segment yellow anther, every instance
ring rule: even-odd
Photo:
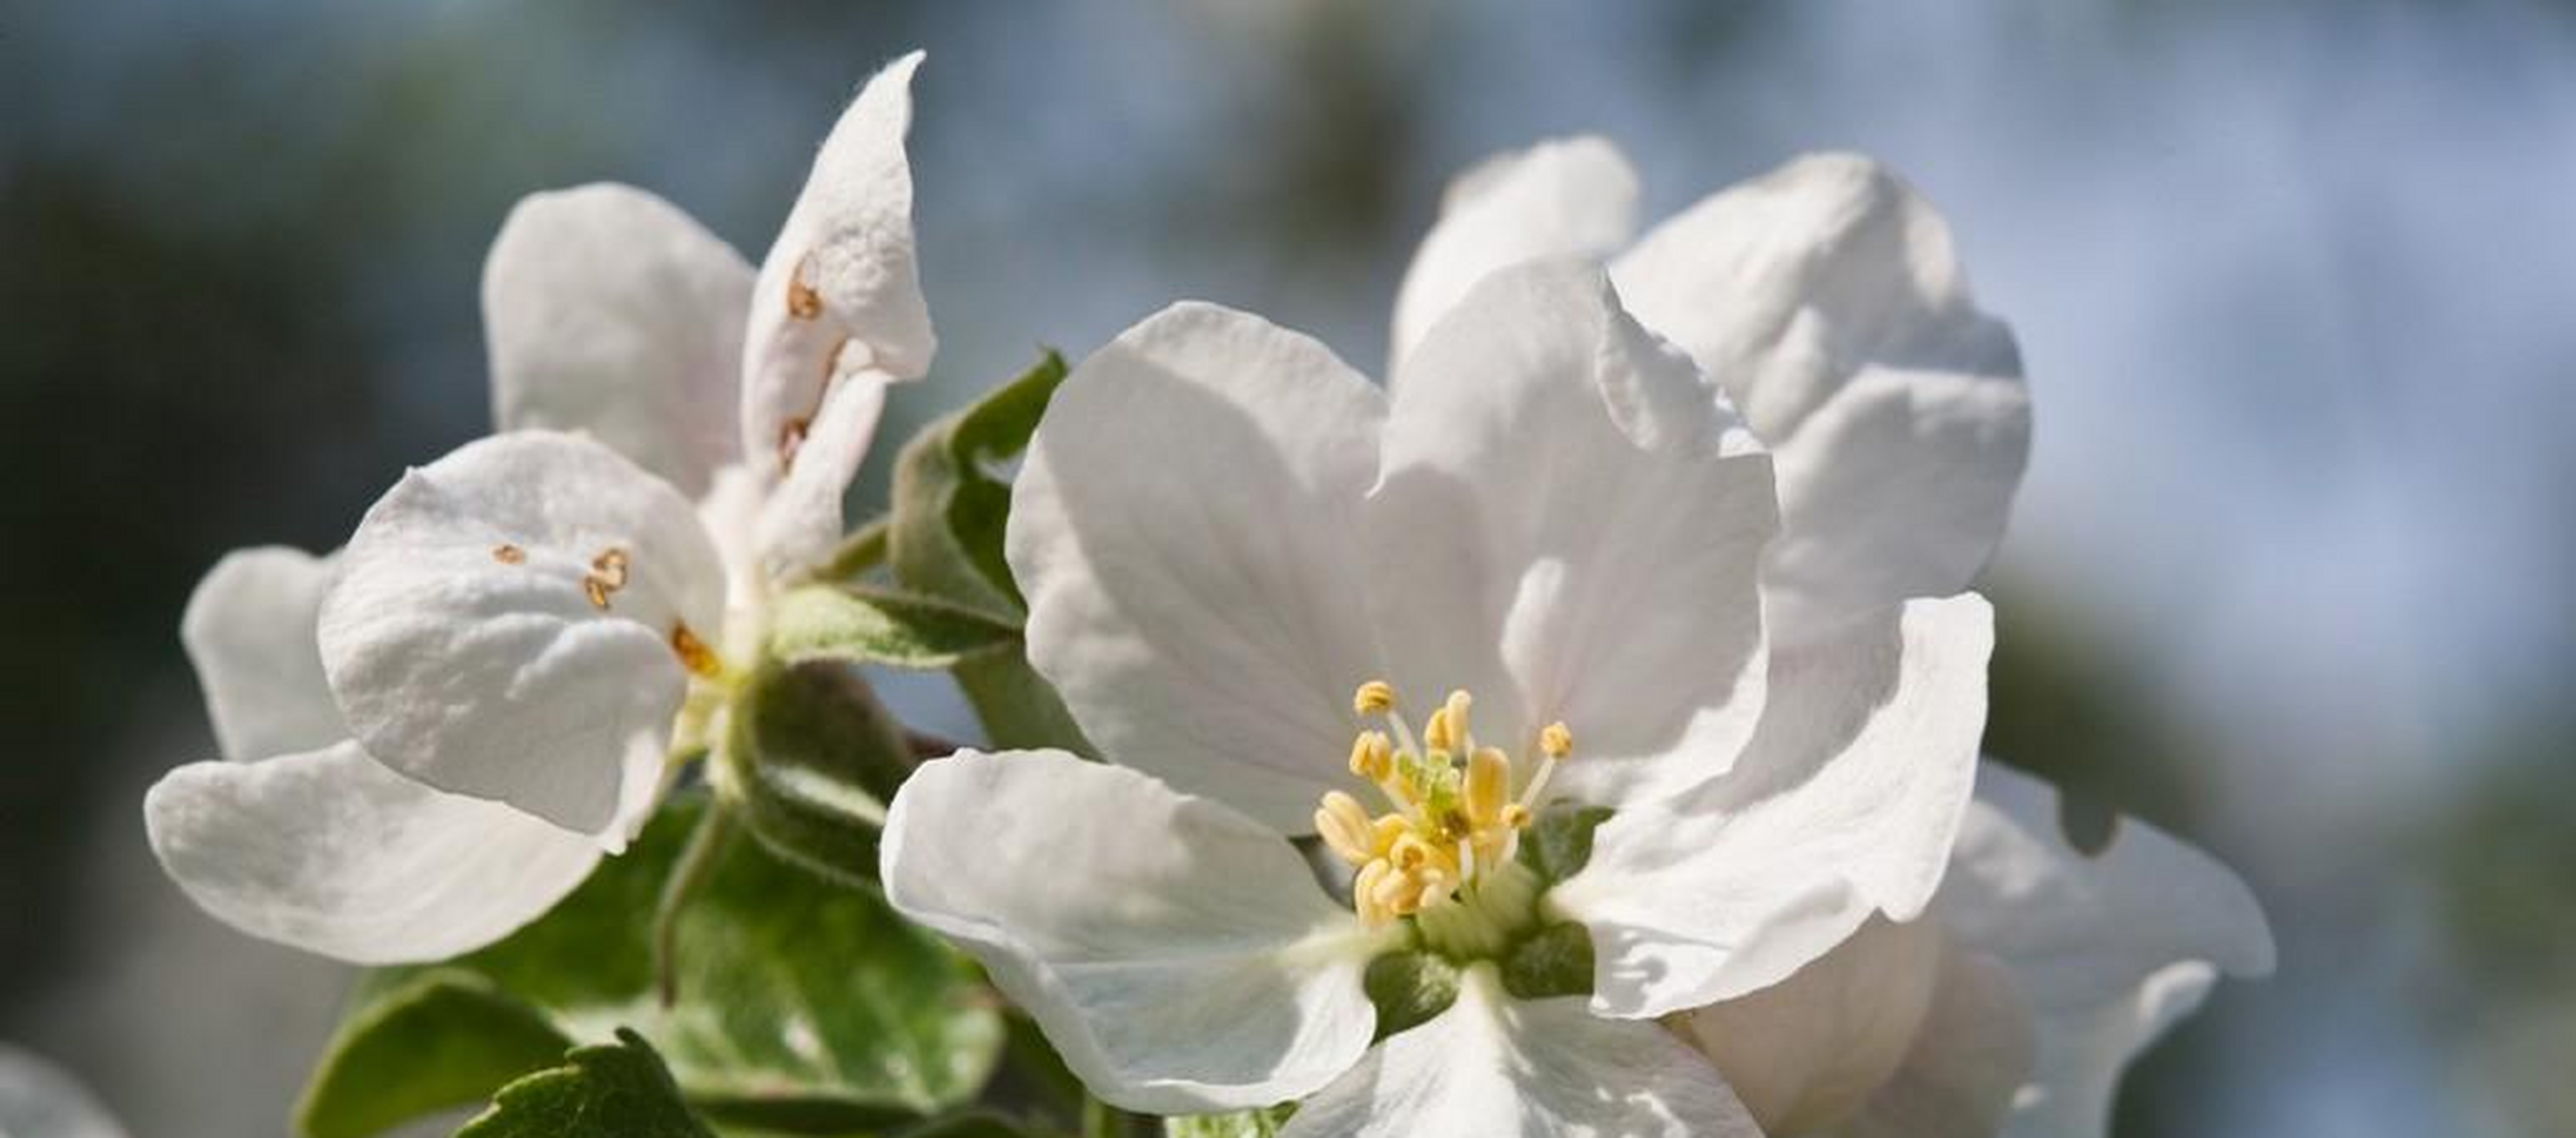
[[[787,306],[789,316],[801,320],[809,320],[819,316],[823,309],[823,301],[818,292],[804,280],[811,258],[810,253],[799,260],[788,281]]]
[[[1333,851],[1354,866],[1365,865],[1376,858],[1374,823],[1359,802],[1346,793],[1334,791],[1325,795],[1313,819],[1318,834]]]
[[[1569,756],[1573,748],[1573,738],[1569,728],[1562,721],[1549,723],[1541,732],[1539,741],[1542,752],[1549,758],[1563,760]]]
[[[1393,919],[1394,915],[1379,897],[1394,870],[1386,860],[1372,860],[1361,867],[1354,880],[1352,890],[1354,907],[1364,926],[1370,928],[1381,927]]]
[[[700,677],[713,678],[722,673],[721,659],[684,624],[674,624],[669,640],[672,649],[687,670]]]
[[[522,564],[526,559],[525,551],[520,547],[513,544],[503,543],[493,547],[491,553],[493,558],[502,564],[515,565]]]
[[[1383,857],[1388,855],[1397,841],[1410,831],[1411,825],[1408,819],[1399,814],[1390,813],[1376,818],[1372,825],[1371,851],[1374,856]]]
[[[1349,758],[1349,768],[1352,773],[1373,783],[1384,782],[1393,771],[1393,745],[1387,734],[1372,731],[1362,733],[1355,739]]]
[[[1471,758],[1466,771],[1463,792],[1463,808],[1470,822],[1481,827],[1497,822],[1510,794],[1511,766],[1509,758],[1498,748],[1484,747],[1478,749]]]
[[[1427,749],[1455,754],[1464,751],[1472,738],[1469,719],[1472,698],[1466,691],[1452,691],[1442,707],[1434,711],[1426,724],[1423,739]]]
[[[1517,802],[1505,804],[1500,811],[1498,820],[1501,825],[1515,830],[1525,828],[1531,820],[1531,811],[1527,806]]]
[[[1383,680],[1372,680],[1360,685],[1354,695],[1353,704],[1355,713],[1363,717],[1382,714],[1393,708],[1395,701],[1395,692],[1390,683]]]
[[[598,554],[591,563],[592,570],[611,591],[622,589],[628,582],[629,557],[623,549],[611,547]]]
[[[624,550],[612,547],[595,556],[582,583],[585,595],[595,608],[605,611],[610,608],[610,598],[628,583],[628,555]]]
[[[1390,851],[1390,858],[1397,869],[1409,872],[1426,864],[1435,856],[1437,849],[1418,835],[1408,831],[1400,835]]]

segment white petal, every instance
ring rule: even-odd
[[[1218,803],[1177,793],[1141,774],[1055,752],[963,753],[922,766],[896,795],[884,835],[882,875],[888,899],[905,915],[954,939],[984,963],[1004,992],[1036,1018],[1067,1063],[1101,1098],[1132,1111],[1183,1113],[1267,1105],[1308,1094],[1350,1066],[1367,1046],[1376,1016],[1361,987],[1361,971],[1385,938],[1360,931],[1355,917],[1325,894],[1294,847],[1272,829]]]
[[[66,1072],[35,1055],[7,1045],[0,1045],[0,1134],[18,1138],[125,1138],[126,1132],[88,1089]]]
[[[219,750],[228,759],[243,760],[320,747],[348,737],[348,730],[328,686],[316,641],[316,615],[334,574],[333,560],[280,546],[234,550],[209,571],[192,593],[182,620],[181,639],[203,687]]]
[[[1941,933],[1932,921],[1899,924],[1875,917],[1847,940],[1778,984],[1673,1017],[1673,1028],[1711,1060],[1769,1134],[1809,1134],[1855,1113],[1897,1072],[1913,1048],[1933,1004],[1942,958]]]
[[[165,774],[146,796],[145,815],[153,849],[172,878],[208,913],[252,935],[355,963],[371,965],[439,960],[486,946],[543,913],[581,882],[600,854],[590,836],[550,825],[506,806],[436,791],[381,766],[353,742],[251,763],[199,762]]]
[[[1389,414],[1379,482],[1369,506],[1373,614],[1399,690],[1435,700],[1452,687],[1477,695],[1476,723],[1518,736],[1494,742],[1525,746],[1547,722],[1567,722],[1579,753],[1553,784],[1598,803],[1675,790],[1721,772],[1750,734],[1761,703],[1763,656],[1757,581],[1762,549],[1777,525],[1767,459],[1738,453],[1743,436],[1696,370],[1622,314],[1599,270],[1568,262],[1538,262],[1491,274],[1439,323],[1416,351]]]
[[[652,806],[687,675],[670,641],[683,625],[705,645],[722,644],[723,568],[688,502],[669,486],[592,439],[544,432],[522,432],[480,440],[409,473],[369,511],[343,555],[342,577],[323,603],[319,645],[351,730],[370,754],[403,773],[449,792],[502,801],[568,828],[595,833],[613,853]],[[604,565],[623,556],[623,588],[600,588],[618,576]]]
[[[739,367],[753,271],[738,253],[670,203],[636,188],[606,183],[529,196],[513,208],[487,258],[481,289],[497,430],[544,429],[587,431],[695,498],[706,492],[712,472],[738,454]]]
[[[1550,896],[1561,912],[1589,928],[1596,952],[1595,1010],[1616,1016],[1653,1016],[1737,996],[1775,983],[1850,936],[1873,912],[1911,921],[1933,897],[1970,793],[1985,713],[1985,671],[1992,640],[1990,607],[1978,596],[1915,602],[1846,627],[1836,638],[1774,655],[1769,700],[1759,731],[1734,771],[1676,799],[1625,808],[1599,828],[1587,867]]]
[[[889,65],[869,81],[826,138],[805,185],[761,267],[752,298],[743,357],[742,452],[766,483],[782,477],[797,446],[790,441],[817,421],[833,378],[870,368],[897,379],[913,379],[927,371],[936,345],[918,278],[911,214],[913,193],[904,139],[911,117],[910,81],[923,55],[916,51]]]
[[[762,503],[755,537],[764,580],[778,581],[827,562],[845,537],[843,500],[848,486],[869,450],[886,398],[888,380],[881,372],[863,371],[840,378],[824,398],[783,479]]]
[[[1638,319],[1683,347],[1726,388],[1777,459],[1783,530],[1766,578],[1775,595],[1774,641],[1800,640],[1832,618],[1910,597],[1947,594],[1965,586],[1998,542],[2028,451],[2029,411],[2018,352],[2007,327],[1976,309],[1957,263],[1947,228],[1932,207],[1888,171],[1856,155],[1806,157],[1700,203],[1655,229],[1613,265],[1618,284]]]
[[[2030,1014],[2003,970],[1990,959],[1944,941],[1932,1004],[1902,1065],[1853,1116],[1827,1132],[1829,1138],[1992,1138],[2002,1129],[2019,1085],[2033,1067],[2035,1044]]]
[[[1246,315],[1203,304],[1180,304],[1142,322],[1083,362],[1054,395],[1014,488],[1007,546],[1011,568],[1031,607],[1027,634],[1031,661],[1060,691],[1089,739],[1120,763],[1149,771],[1183,790],[1215,797],[1287,833],[1307,830],[1319,795],[1346,782],[1355,688],[1382,672],[1367,617],[1358,514],[1373,474],[1384,401],[1375,389],[1317,342]]]
[[[1518,1002],[1505,996],[1490,964],[1468,970],[1456,1002],[1432,1021],[1387,1038],[1347,1074],[1303,1105],[1281,1133],[1288,1138],[1761,1138],[1752,1118],[1706,1061],[1659,1025],[1596,1019],[1577,997]]]
[[[2200,1003],[2221,973],[2249,978],[2271,972],[2275,948],[2259,905],[2241,880],[2214,859],[2144,824],[2126,820],[2105,851],[2088,859],[2064,841],[2054,788],[1993,761],[1985,762],[1939,905],[1940,919],[1961,944],[1999,960],[2036,1016],[2039,1063],[2007,1134],[2020,1138],[2101,1135],[2126,1063]]]
[[[1635,231],[1639,192],[1636,173],[1616,147],[1599,137],[1581,136],[1547,141],[1525,150],[1494,155],[1452,181],[1443,199],[1440,215],[1410,264],[1396,299],[1390,375],[1399,374],[1404,358],[1436,322],[1490,272],[1529,260],[1557,258],[1604,259],[1627,243]]]

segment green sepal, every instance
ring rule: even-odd
[[[713,780],[718,794],[763,845],[779,856],[842,884],[873,888],[885,805],[914,765],[901,725],[856,672],[842,665],[771,663],[752,674],[736,692]]]
[[[906,444],[895,465],[887,562],[897,582],[911,592],[963,607],[1019,628],[1027,608],[1007,565],[1003,547],[1012,489],[996,471],[1025,451],[1051,397],[1068,372],[1061,355],[1049,350],[1032,369],[967,407],[932,422]],[[1015,650],[960,661],[953,674],[995,745],[1005,747],[1057,747],[1087,755],[1094,753],[1053,689],[1027,664],[1024,654]]]
[[[1218,1114],[1170,1117],[1164,1121],[1165,1138],[1276,1138],[1296,1111],[1296,1103],[1285,1103],[1269,1107]]]
[[[470,971],[540,1010],[559,1031],[574,1039],[603,1040],[613,1027],[630,1026],[654,1042],[690,1104],[712,1123],[759,1129],[790,1121],[822,1133],[878,1131],[938,1114],[973,1099],[993,1070],[1004,1037],[1000,1017],[971,962],[897,915],[872,891],[841,887],[772,856],[761,844],[736,838],[717,848],[706,876],[674,915],[676,1003],[661,1005],[653,965],[653,919],[665,880],[709,805],[702,794],[682,793],[669,802],[623,855],[606,859],[585,883],[548,915],[489,948],[430,969],[386,969],[371,982],[386,990],[434,970]],[[423,1097],[388,1083],[376,1088],[392,1101]]]
[[[1594,954],[1589,934],[1581,925],[1568,922],[1548,925],[1518,941],[1505,953],[1501,966],[1501,981],[1507,993],[1521,999],[1592,995],[1594,984]]]
[[[488,978],[465,970],[435,969],[369,985],[353,1013],[340,1024],[296,1104],[296,1131],[310,1138],[365,1138],[422,1115],[483,1100],[496,1087],[557,1064],[573,1042],[538,1009],[499,990]]]
[[[564,1065],[520,1078],[494,1093],[491,1106],[457,1132],[456,1138],[715,1138],[690,1112],[670,1073],[654,1050],[634,1031],[619,1028],[612,1043],[576,1047],[564,1055]]]
[[[824,581],[848,582],[862,577],[882,566],[888,557],[891,526],[890,518],[881,516],[866,523],[848,535],[815,576]]]
[[[1592,849],[1594,831],[1614,814],[1610,808],[1558,802],[1543,809],[1524,834],[1519,848],[1518,859],[1551,885],[1562,882],[1579,872],[1588,862]]]
[[[917,670],[944,670],[975,658],[1017,650],[1021,627],[1017,620],[1005,621],[958,604],[895,590],[862,586],[806,585],[786,591],[770,607],[769,655],[788,662],[833,661],[874,664]]]
[[[1363,976],[1363,990],[1377,1010],[1376,1038],[1383,1039],[1426,1022],[1448,1009],[1458,997],[1461,980],[1459,966],[1434,953],[1408,949],[1384,954],[1371,961]]]

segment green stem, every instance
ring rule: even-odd
[[[652,961],[661,1006],[668,1008],[675,1004],[678,992],[677,959],[678,917],[687,898],[708,878],[733,829],[733,812],[719,798],[709,805],[660,892],[652,924]]]

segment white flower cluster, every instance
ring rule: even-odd
[[[1893,174],[1858,156],[1803,157],[1636,235],[1636,176],[1606,142],[1574,138],[1491,160],[1458,180],[1403,283],[1383,387],[1308,337],[1212,304],[1176,304],[1089,355],[1054,394],[1011,492],[1006,560],[1027,603],[1026,653],[1107,763],[1056,751],[964,752],[922,765],[890,804],[878,874],[894,907],[974,954],[1098,1097],[1130,1111],[1183,1115],[1298,1103],[1283,1132],[1296,1138],[1535,1135],[2098,1136],[2124,1064],[2226,974],[2263,974],[2273,952],[2260,909],[2226,868],[2141,824],[2089,857],[2061,838],[2053,790],[1980,755],[1992,613],[1966,586],[1998,542],[2028,448],[2029,406],[2011,333],[1972,303],[1942,219]],[[923,374],[934,348],[913,259],[905,133],[913,56],[875,77],[842,120],[759,271],[658,198],[612,185],[533,197],[512,215],[492,252],[484,289],[499,432],[404,476],[333,558],[247,550],[209,574],[185,621],[225,757],[172,771],[146,803],[154,849],[209,912],[251,933],[355,962],[434,961],[489,943],[542,914],[639,829],[681,763],[716,739],[732,685],[758,663],[769,598],[815,569],[844,536],[839,503],[892,383]]]

